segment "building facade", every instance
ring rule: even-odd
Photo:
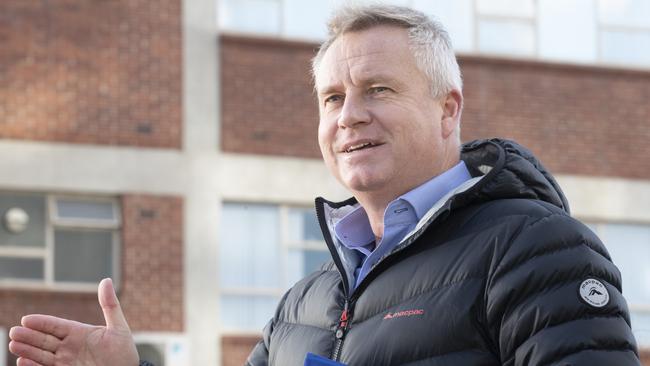
[[[23,314],[38,312],[99,324],[102,320],[95,293],[98,280],[112,276],[142,354],[160,365],[241,365],[285,289],[328,258],[311,207],[316,194],[335,200],[348,197],[321,163],[316,136],[318,118],[308,65],[324,35],[324,21],[331,10],[345,1],[249,0],[20,1],[12,0],[0,4],[0,153],[0,210],[3,222],[0,239],[0,340]],[[437,16],[448,26],[457,50],[464,79],[465,107],[462,120],[462,140],[500,136],[513,139],[530,148],[557,177],[570,200],[573,215],[589,224],[601,236],[622,273],[636,336],[643,348],[650,348],[650,162],[650,105],[650,7],[643,0],[557,0],[490,0],[430,1],[406,0],[390,2],[407,5]]]

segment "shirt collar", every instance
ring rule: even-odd
[[[464,182],[472,178],[464,162],[460,161],[457,165],[408,192],[399,197],[390,203],[387,207],[400,200],[404,200],[413,207],[418,221],[422,218],[434,204],[446,194],[456,188]],[[362,206],[358,206],[336,223],[334,229],[337,239],[345,246],[349,248],[356,248],[367,247],[374,242],[375,237],[372,231],[366,211]]]
[[[439,175],[431,179],[423,184],[404,194],[398,198],[407,201],[414,209],[419,221],[423,217],[436,202],[449,192],[453,190],[466,181],[472,178],[466,166],[464,161],[461,160],[458,164]]]

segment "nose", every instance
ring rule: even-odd
[[[363,98],[349,93],[345,98],[338,120],[338,126],[341,128],[354,128],[364,124],[370,123],[371,119],[371,115]]]

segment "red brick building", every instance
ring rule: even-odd
[[[308,67],[320,35],[296,20],[296,11],[309,11],[300,2],[269,0],[265,8],[245,8],[250,1],[98,1],[53,0],[38,2],[10,0],[0,4],[0,153],[0,211],[4,225],[0,234],[0,326],[4,335],[25,313],[46,313],[99,324],[102,320],[95,293],[98,278],[115,277],[124,310],[143,353],[174,366],[202,364],[240,365],[259,335],[259,330],[283,290],[326,255],[314,229],[309,207],[315,194],[335,199],[347,196],[321,164],[316,137],[318,118]],[[478,34],[476,44],[461,47],[460,61],[465,83],[462,140],[497,136],[512,138],[529,147],[559,179],[572,204],[573,214],[588,223],[603,237],[622,270],[636,334],[642,346],[650,347],[650,290],[645,263],[650,256],[650,197],[650,106],[650,68],[611,63],[605,53],[586,63],[544,56],[544,0],[530,13],[507,15],[525,26],[528,18],[538,21],[536,54],[493,54],[482,48],[482,27],[499,17],[477,0],[472,14]],[[599,31],[606,36],[612,26],[603,19]],[[23,228],[18,227],[25,213],[29,219]],[[252,222],[264,222],[244,233]],[[15,207],[23,213],[7,215]]]

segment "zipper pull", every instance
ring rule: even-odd
[[[341,339],[344,336],[348,326],[348,305],[347,301],[346,301],[343,312],[342,313],[340,317],[339,324],[338,328],[335,335],[337,339]]]
[[[344,311],[341,316],[339,326],[336,332],[336,338],[339,339],[343,338],[345,331],[347,327],[347,310],[344,310]]]
[[[339,361],[342,346],[346,332],[349,326],[349,322],[351,318],[351,314],[349,310],[349,304],[346,299],[344,306],[344,308],[341,314],[337,328],[335,334],[336,342],[333,350],[331,359],[335,361]]]

